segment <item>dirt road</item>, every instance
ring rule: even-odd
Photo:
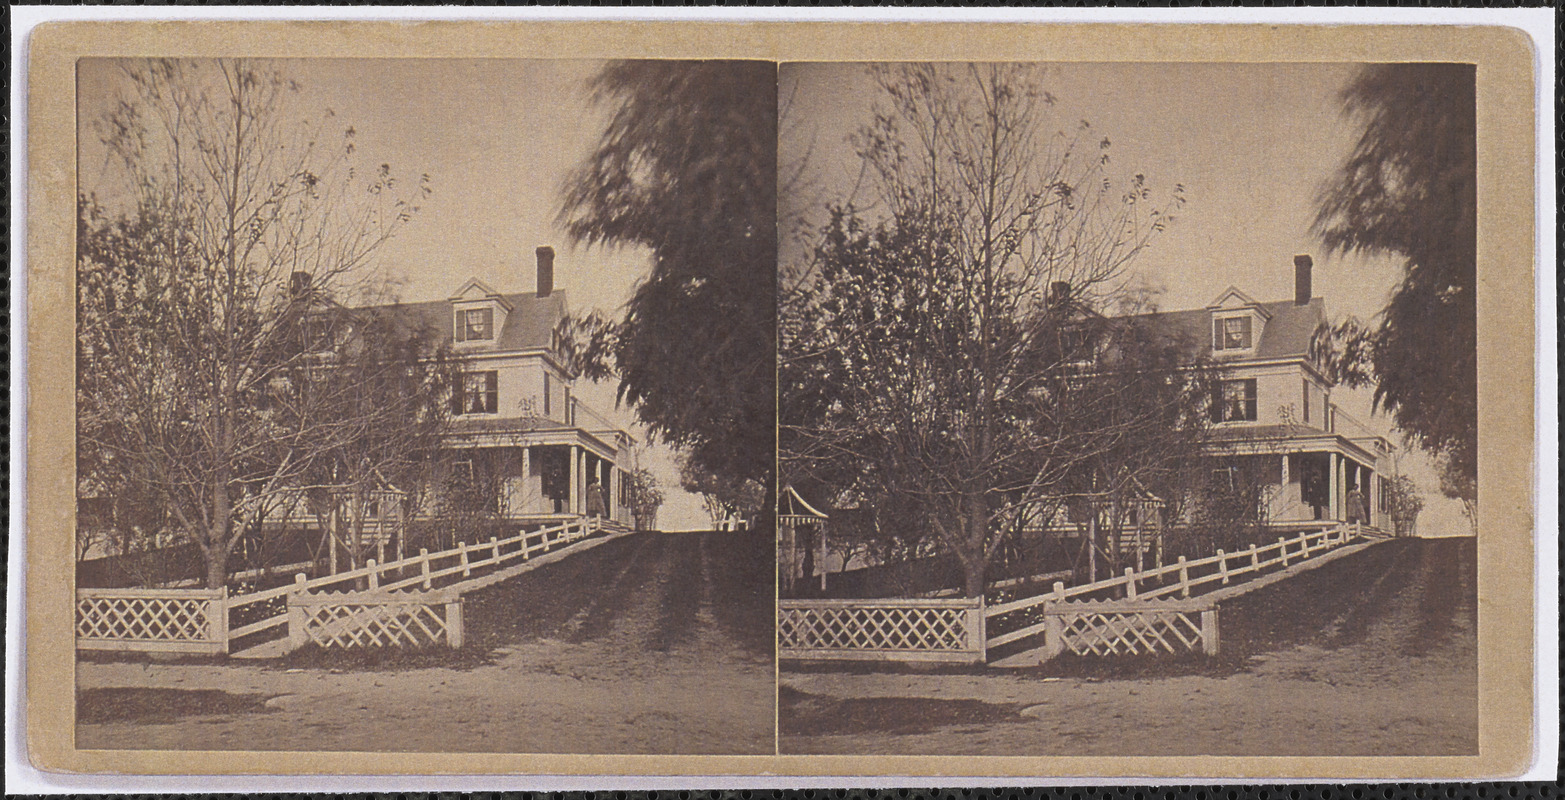
[[[741,533],[636,534],[608,542],[464,597],[469,646],[464,651],[393,657],[381,661],[305,651],[274,662],[179,663],[79,662],[77,747],[97,749],[234,749],[553,753],[772,753],[774,729],[771,554],[770,537]]]
[[[1474,539],[1393,540],[1222,606],[1223,658],[1119,664],[1058,662],[1026,673],[973,670],[877,671],[783,665],[779,726],[783,753],[1066,755],[1449,755],[1477,752],[1476,548]]]

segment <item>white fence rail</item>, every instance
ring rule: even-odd
[[[780,600],[777,622],[781,658],[982,662],[986,658],[982,598],[963,599],[869,600]]]
[[[459,543],[456,548],[432,553],[422,549],[418,555],[378,565],[372,558],[363,567],[313,579],[299,572],[293,583],[243,595],[229,596],[226,589],[80,589],[77,594],[77,649],[154,650],[172,652],[227,652],[231,641],[273,631],[272,638],[288,635],[290,643],[299,641],[290,630],[289,605],[302,596],[338,593],[407,593],[432,590],[437,582],[457,589],[478,570],[495,570],[583,539],[601,529],[600,521],[589,518],[480,543]],[[231,629],[229,619],[236,609],[268,602],[273,608],[258,619]]]
[[[982,599],[824,600],[782,600],[777,613],[779,655],[784,658],[811,659],[985,661],[992,649],[1042,635],[1045,657],[1066,653],[1105,656],[1197,651],[1215,655],[1219,649],[1218,609],[1213,599],[1202,600],[1198,594],[1248,575],[1283,568],[1354,541],[1362,535],[1357,526],[1337,526],[1229,554],[1219,549],[1216,555],[1196,560],[1178,559],[1176,563],[1140,572],[1128,568],[1119,576],[1069,588],[1057,581],[1050,592],[986,606]],[[1000,624],[1015,628],[989,637],[996,617],[1010,616]]]
[[[1183,598],[1191,597],[1194,589],[1214,583],[1227,584],[1237,577],[1283,567],[1350,542],[1360,535],[1356,527],[1339,526],[1322,530],[1303,533],[1292,539],[1279,538],[1275,544],[1251,547],[1229,554],[1220,549],[1214,556],[1192,561],[1182,557],[1166,566],[1138,572],[1128,566],[1121,576],[1072,587],[1056,582],[1051,592],[987,606],[985,613],[990,618],[1050,603],[1058,603],[1076,599],[1112,599],[1112,594],[1127,599],[1149,600],[1176,594]]]

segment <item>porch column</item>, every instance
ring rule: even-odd
[[[616,501],[615,486],[616,482],[614,478],[616,470],[611,462],[605,462],[607,467],[603,486],[605,510],[605,517],[610,520],[616,519]]]
[[[1340,521],[1342,517],[1339,511],[1339,498],[1341,491],[1339,487],[1340,473],[1340,456],[1332,451],[1329,455],[1329,466],[1327,478],[1328,486],[1328,502],[1327,515],[1331,521]]]
[[[522,492],[521,503],[523,507],[517,510],[523,514],[529,514],[535,511],[533,498],[530,463],[530,446],[521,446],[521,463],[519,480]]]
[[[1294,502],[1294,497],[1298,496],[1302,506],[1302,486],[1299,493],[1292,492],[1289,487],[1290,481],[1289,454],[1282,454],[1280,465],[1280,482],[1278,494],[1274,504],[1274,515],[1286,514]]]
[[[1373,527],[1379,527],[1377,516],[1378,509],[1375,502],[1374,475],[1373,468],[1365,467],[1360,470],[1361,491],[1366,508],[1366,523]]]
[[[570,460],[567,493],[568,494],[566,508],[568,514],[581,514],[579,505],[582,492],[578,486],[581,475],[582,460],[580,448],[575,445],[569,445]]]

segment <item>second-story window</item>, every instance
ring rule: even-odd
[[[493,339],[493,319],[494,313],[492,308],[481,308],[477,309],[466,309],[456,312],[456,341],[484,341]]]
[[[1222,317],[1214,320],[1214,332],[1213,349],[1218,351],[1233,350],[1249,350],[1252,345],[1252,321],[1249,316]]]
[[[1211,418],[1213,422],[1255,421],[1257,417],[1257,384],[1255,379],[1223,380],[1216,389],[1211,406]]]
[[[498,406],[497,371],[464,373],[452,396],[452,410],[454,414],[496,413]]]

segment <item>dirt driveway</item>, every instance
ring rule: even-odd
[[[79,662],[77,747],[87,749],[239,749],[449,752],[734,754],[773,752],[774,711],[770,538],[742,533],[636,534],[616,539],[467,596],[465,609],[470,645],[458,656],[411,656],[378,662],[308,653],[272,662],[181,663]]]
[[[780,698],[781,751],[785,753],[1055,755],[1448,755],[1477,753],[1476,548],[1474,539],[1393,540],[1222,606],[1224,658],[1116,665],[1104,675],[1103,664],[1059,663],[1026,672],[983,670],[893,671],[784,665]]]

